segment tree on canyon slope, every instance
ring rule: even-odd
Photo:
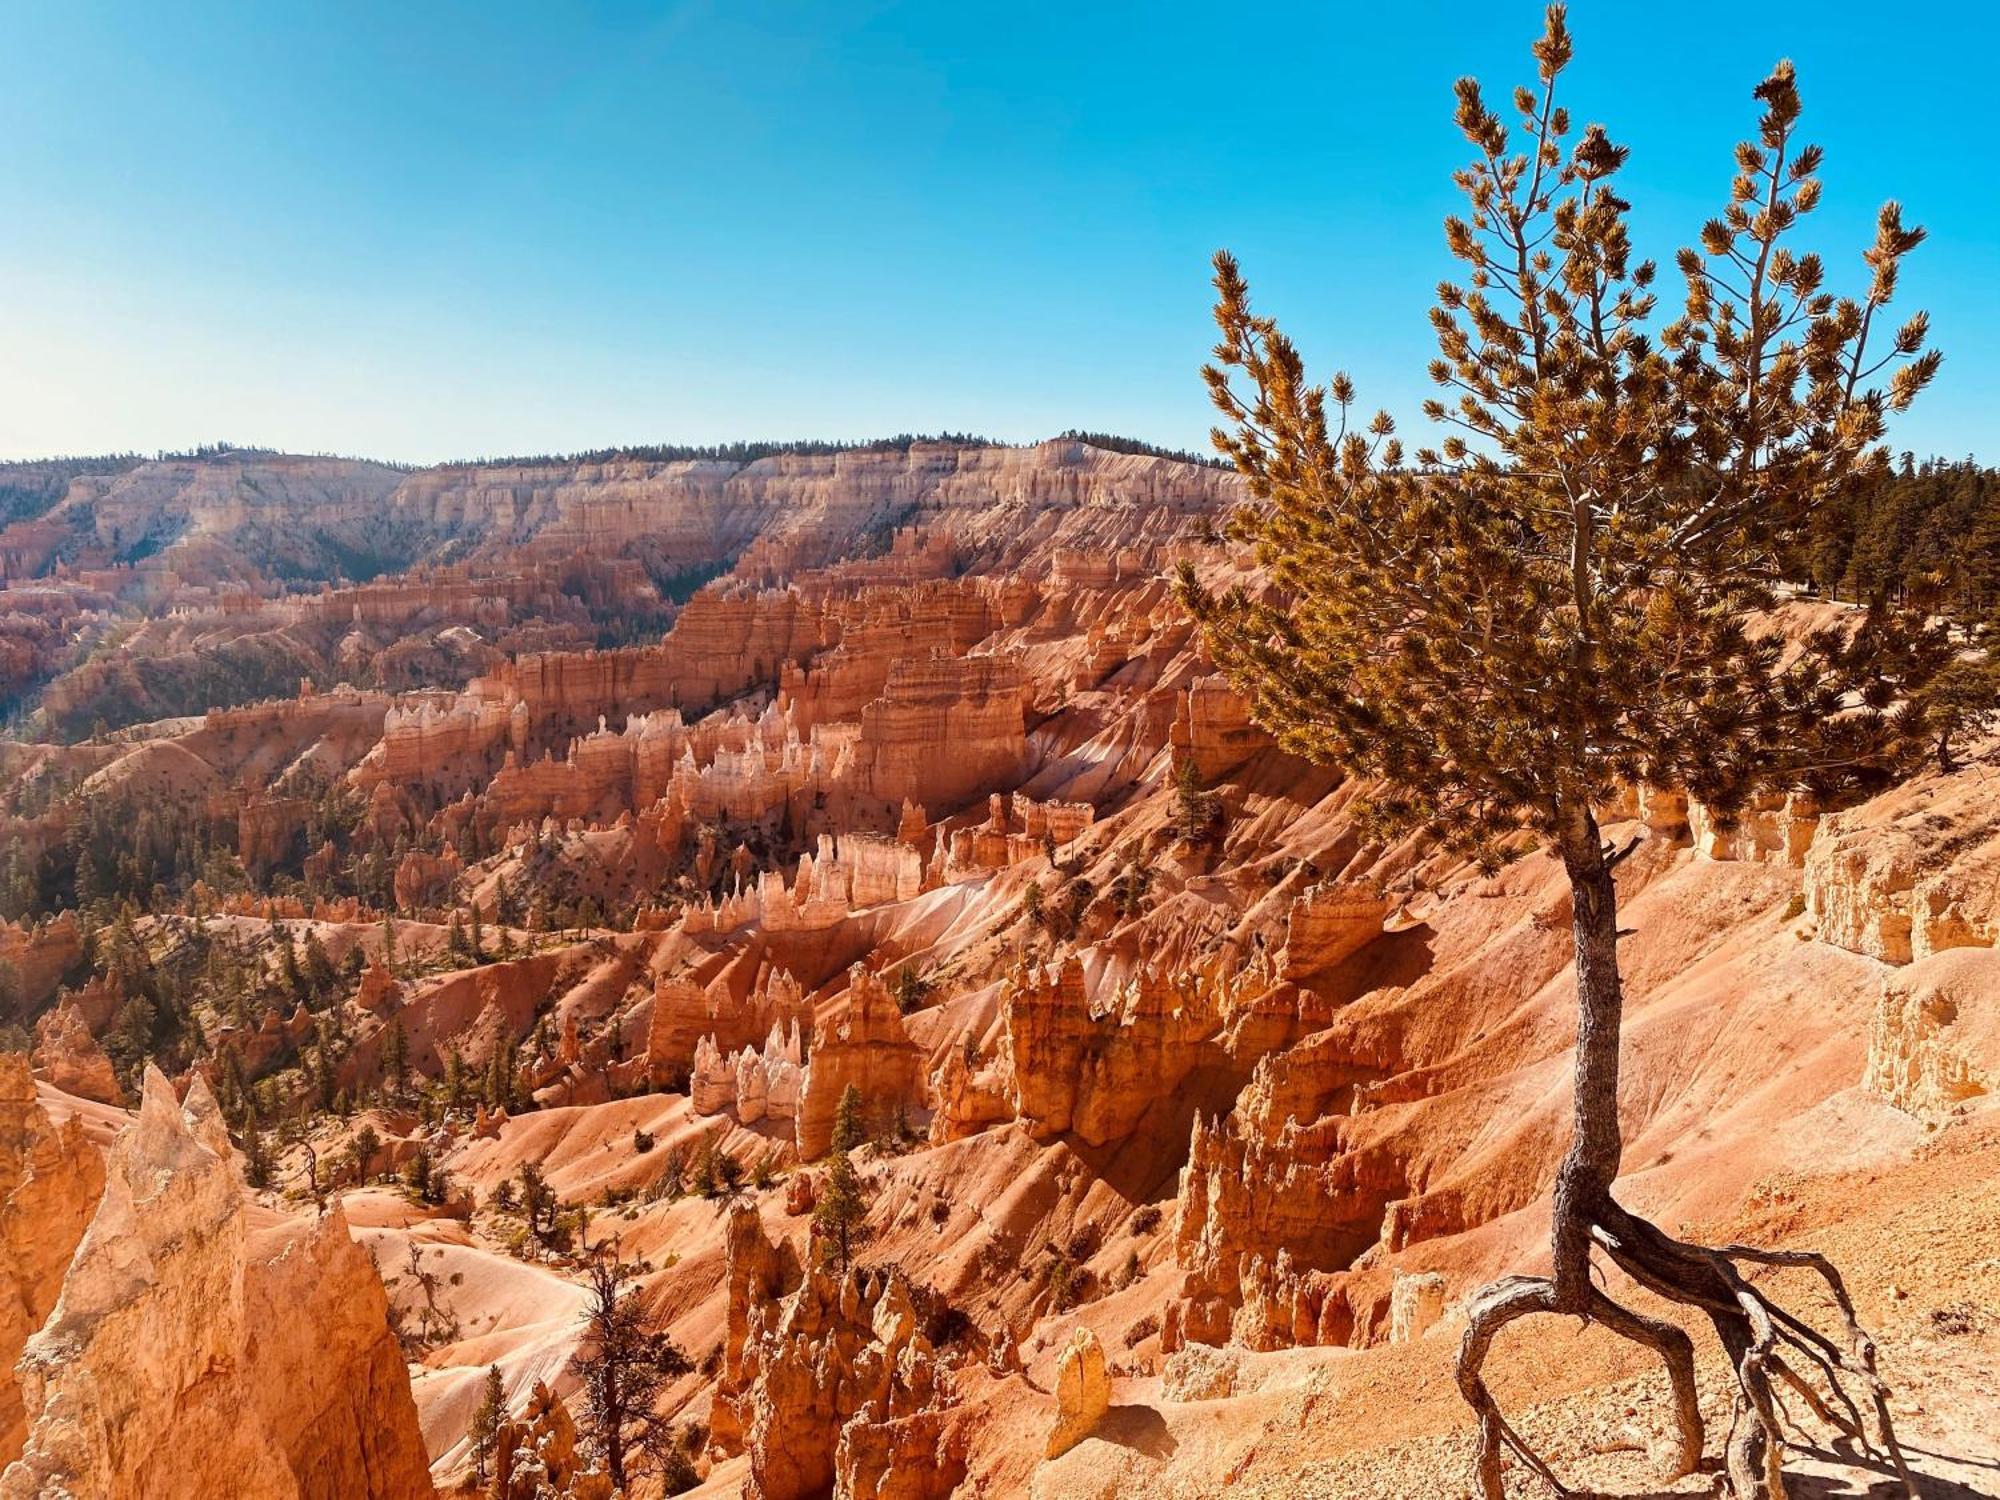
[[[482,1399],[474,1414],[468,1434],[474,1468],[475,1486],[484,1490],[501,1427],[508,1417],[500,1368],[494,1363],[488,1367],[484,1381]]]
[[[602,1459],[615,1488],[625,1494],[635,1451],[661,1459],[672,1446],[672,1429],[653,1409],[670,1382],[694,1369],[691,1360],[669,1335],[650,1326],[638,1290],[628,1288],[631,1270],[619,1261],[615,1242],[596,1249],[590,1262],[584,1336],[571,1368],[583,1386],[585,1429],[593,1452]]]
[[[1555,86],[1572,53],[1563,7],[1552,6],[1537,45],[1538,87],[1516,90],[1511,128],[1470,79],[1458,83],[1456,120],[1475,152],[1457,178],[1469,208],[1446,222],[1447,245],[1468,271],[1438,291],[1433,379],[1453,397],[1424,407],[1451,434],[1435,449],[1406,454],[1386,413],[1350,427],[1351,382],[1310,385],[1295,345],[1252,304],[1234,258],[1216,257],[1220,341],[1204,378],[1231,428],[1214,437],[1246,477],[1251,498],[1232,523],[1264,561],[1272,591],[1211,593],[1185,568],[1180,586],[1213,654],[1284,748],[1379,783],[1373,809],[1385,831],[1422,829],[1489,868],[1535,838],[1560,858],[1572,891],[1577,1006],[1572,1138],[1555,1177],[1552,1275],[1502,1279],[1473,1298],[1458,1383],[1480,1419],[1474,1482],[1499,1500],[1503,1448],[1549,1475],[1499,1411],[1480,1374],[1492,1338],[1513,1319],[1552,1312],[1594,1320],[1658,1353],[1675,1388],[1682,1471],[1697,1463],[1704,1439],[1687,1332],[1618,1303],[1592,1276],[1595,1251],[1647,1289],[1710,1318],[1735,1366],[1739,1400],[1725,1461],[1740,1500],[1783,1494],[1776,1384],[1831,1386],[1810,1403],[1860,1434],[1855,1388],[1900,1469],[1872,1353],[1833,1268],[1819,1256],[1683,1243],[1618,1205],[1620,976],[1614,867],[1631,850],[1606,847],[1595,814],[1623,784],[1681,788],[1726,817],[1759,794],[1797,790],[1831,800],[1896,776],[1927,739],[1926,686],[1954,654],[1946,632],[1910,598],[1886,596],[1829,624],[1772,625],[1787,564],[1815,514],[1847,481],[1882,472],[1885,419],[1907,407],[1937,369],[1923,313],[1886,328],[1901,261],[1922,239],[1893,202],[1881,210],[1857,295],[1829,293],[1821,257],[1792,248],[1791,235],[1819,200],[1821,151],[1799,140],[1800,96],[1788,62],[1757,87],[1758,137],[1738,147],[1727,205],[1678,256],[1679,308],[1659,317],[1654,265],[1635,258],[1617,182],[1628,153],[1595,124],[1574,133]],[[1814,1329],[1749,1279],[1765,1266],[1805,1266],[1823,1276],[1847,1326],[1838,1341]]]

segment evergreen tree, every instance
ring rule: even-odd
[[[625,1290],[631,1274],[618,1261],[615,1243],[594,1252],[589,1267],[583,1338],[570,1367],[582,1386],[585,1432],[590,1450],[601,1459],[616,1491],[626,1494],[634,1473],[633,1456],[639,1452],[663,1452],[672,1430],[655,1415],[654,1406],[669,1383],[694,1369],[691,1360],[669,1336],[651,1325],[638,1290]]]
[[[516,1064],[513,1050],[503,1042],[497,1042],[486,1072],[485,1087],[486,1100],[491,1108],[512,1111],[516,1102]]]
[[[704,1198],[714,1198],[718,1189],[716,1166],[717,1150],[715,1136],[704,1136],[702,1145],[697,1155],[690,1184],[690,1191]]]
[[[553,1189],[549,1186],[539,1164],[525,1161],[518,1171],[520,1207],[530,1234],[543,1241],[552,1233],[560,1205]]]
[[[1220,811],[1220,802],[1216,794],[1203,788],[1198,772],[1191,760],[1184,760],[1175,771],[1173,826],[1175,832],[1182,841],[1191,845],[1202,845],[1211,838]]]
[[[468,1433],[474,1467],[475,1485],[482,1489],[487,1485],[489,1467],[494,1459],[495,1446],[499,1431],[507,1416],[502,1378],[497,1365],[489,1365],[485,1378],[482,1400],[476,1410]]]
[[[851,1152],[867,1138],[864,1116],[864,1101],[857,1085],[849,1082],[838,1099],[830,1139],[830,1150],[835,1153]]]
[[[393,1018],[383,1044],[382,1055],[383,1075],[393,1091],[400,1092],[406,1079],[408,1070],[408,1042],[401,1020],[400,1016]]]
[[[894,993],[899,1011],[906,1016],[922,1009],[928,998],[931,988],[930,984],[917,970],[914,963],[905,963],[898,970]]]
[[[1649,1347],[1666,1363],[1676,1399],[1681,1473],[1695,1467],[1704,1441],[1687,1333],[1617,1302],[1592,1279],[1593,1246],[1643,1286],[1711,1318],[1741,1387],[1726,1469],[1739,1500],[1783,1494],[1773,1388],[1802,1354],[1833,1378],[1811,1331],[1749,1278],[1766,1254],[1680,1241],[1618,1204],[1620,983],[1615,866],[1630,850],[1606,847],[1594,814],[1622,784],[1679,787],[1726,818],[1759,792],[1800,788],[1828,803],[1892,779],[1929,745],[1921,692],[1953,652],[1934,617],[1881,598],[1849,624],[1790,642],[1760,628],[1816,514],[1853,478],[1887,471],[1880,437],[1937,369],[1922,313],[1891,330],[1887,315],[1902,258],[1922,240],[1891,203],[1880,212],[1863,292],[1834,296],[1819,256],[1795,252],[1788,237],[1819,200],[1821,152],[1798,139],[1799,94],[1789,62],[1760,84],[1758,138],[1739,147],[1727,206],[1677,258],[1685,299],[1671,322],[1657,319],[1653,264],[1635,259],[1616,180],[1628,153],[1594,124],[1575,136],[1555,93],[1572,48],[1563,7],[1552,6],[1536,51],[1539,87],[1517,91],[1512,130],[1471,79],[1459,83],[1457,119],[1475,158],[1457,177],[1469,204],[1445,229],[1468,279],[1439,287],[1433,377],[1455,400],[1426,402],[1426,416],[1456,429],[1438,448],[1406,455],[1386,414],[1350,427],[1351,382],[1309,383],[1298,351],[1269,317],[1254,313],[1235,260],[1217,256],[1219,344],[1206,380],[1232,430],[1215,437],[1246,478],[1251,500],[1235,523],[1269,570],[1271,592],[1210,594],[1187,566],[1180,586],[1213,654],[1284,748],[1378,784],[1373,810],[1383,830],[1421,830],[1491,867],[1532,835],[1556,853],[1570,883],[1578,1008],[1572,1137],[1555,1182],[1551,1276],[1509,1278],[1473,1296],[1457,1380],[1479,1416],[1476,1486],[1500,1500],[1503,1446],[1541,1467],[1503,1418],[1480,1374],[1487,1348],[1504,1324],[1540,1312],[1583,1317]]]
[[[246,1180],[253,1188],[262,1189],[268,1187],[271,1179],[272,1163],[261,1129],[253,1118],[244,1128],[242,1135],[242,1149],[245,1159]]]
[[[326,1032],[323,1028],[315,1039],[312,1057],[312,1072],[320,1108],[327,1110],[332,1110],[336,1088],[335,1069]]]
[[[338,973],[316,931],[309,931],[306,936],[301,967],[305,987],[311,1004],[321,1004],[332,998],[339,985]]]
[[[413,1195],[420,1199],[429,1199],[432,1190],[433,1160],[428,1147],[420,1141],[415,1151],[405,1165],[403,1173],[404,1186]]]
[[[813,1209],[813,1221],[821,1232],[825,1256],[845,1273],[851,1264],[853,1239],[867,1212],[861,1181],[846,1149],[836,1149],[829,1159],[820,1192]]]
[[[353,1164],[357,1183],[364,1186],[368,1183],[371,1166],[381,1149],[381,1138],[372,1125],[364,1123],[355,1134],[350,1144],[350,1154]]]

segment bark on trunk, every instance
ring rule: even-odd
[[[1586,805],[1564,808],[1556,843],[1571,885],[1578,1021],[1574,1058],[1573,1137],[1558,1172],[1553,1202],[1553,1264],[1557,1299],[1564,1311],[1582,1312],[1589,1302],[1591,1228],[1618,1172],[1622,1148],[1618,1106],[1622,993],[1617,956],[1617,905],[1613,874],[1594,815]]]
[[[1657,1296],[1708,1316],[1736,1371],[1736,1400],[1725,1457],[1728,1491],[1739,1500],[1784,1500],[1784,1419],[1774,1381],[1798,1393],[1819,1419],[1874,1456],[1862,1401],[1874,1412],[1876,1435],[1909,1500],[1917,1493],[1894,1431],[1873,1347],[1832,1264],[1813,1252],[1734,1245],[1712,1248],[1680,1242],[1618,1206],[1611,1191],[1620,1163],[1619,1077],[1622,994],[1617,959],[1617,908],[1612,865],[1588,806],[1559,806],[1553,840],[1571,883],[1578,1008],[1572,1140],[1559,1168],[1553,1204],[1553,1277],[1513,1276],[1491,1284],[1472,1297],[1455,1376],[1480,1425],[1473,1466],[1474,1491],[1483,1500],[1506,1500],[1505,1454],[1510,1452],[1559,1493],[1567,1493],[1547,1464],[1512,1428],[1483,1380],[1483,1364],[1497,1334],[1517,1319],[1553,1313],[1592,1320],[1658,1354],[1673,1390],[1678,1440],[1674,1478],[1694,1471],[1705,1439],[1690,1337],[1677,1324],[1629,1309],[1592,1284],[1592,1244],[1622,1273]],[[1751,1282],[1755,1267],[1806,1266],[1821,1275],[1844,1323],[1847,1350]],[[1827,1402],[1800,1373],[1818,1369],[1835,1398]]]

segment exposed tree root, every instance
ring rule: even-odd
[[[1707,1248],[1674,1239],[1605,1197],[1584,1209],[1594,1247],[1639,1285],[1670,1302],[1697,1310],[1709,1318],[1734,1367],[1737,1395],[1721,1459],[1733,1500],[1787,1500],[1782,1467],[1784,1432],[1791,1423],[1779,1397],[1780,1386],[1870,1458],[1888,1460],[1909,1500],[1919,1495],[1895,1436],[1872,1342],[1860,1325],[1839,1272],[1821,1254],[1735,1245]],[[1481,1369],[1494,1339],[1507,1324],[1535,1314],[1570,1314],[1599,1324],[1654,1351],[1666,1367],[1675,1405],[1677,1447],[1669,1464],[1672,1478],[1692,1473],[1701,1461],[1705,1430],[1696,1395],[1692,1340],[1679,1326],[1625,1308],[1592,1282],[1587,1272],[1564,1286],[1559,1279],[1514,1275],[1475,1293],[1457,1363],[1457,1383],[1479,1421],[1472,1485],[1479,1500],[1504,1500],[1503,1465],[1508,1451],[1560,1495],[1570,1492],[1508,1422],[1484,1382]],[[1750,1282],[1747,1267],[1804,1268],[1821,1276],[1842,1319],[1845,1345],[1827,1336]]]

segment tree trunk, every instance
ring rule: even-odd
[[[1729,1493],[1739,1500],[1784,1500],[1784,1417],[1776,1401],[1779,1383],[1799,1393],[1822,1421],[1874,1456],[1862,1402],[1873,1409],[1875,1433],[1909,1500],[1918,1493],[1896,1440],[1873,1344],[1856,1319],[1845,1287],[1831,1263],[1811,1252],[1734,1245],[1711,1249],[1679,1241],[1618,1206],[1611,1191],[1620,1163],[1619,1073],[1622,1008],[1614,866],[1588,805],[1559,804],[1553,838],[1571,885],[1578,1016],[1574,1058],[1573,1137],[1558,1170],[1553,1207],[1553,1275],[1505,1277],[1473,1295],[1456,1371],[1458,1385],[1480,1421],[1472,1478],[1480,1500],[1506,1500],[1505,1454],[1510,1452],[1561,1494],[1561,1481],[1508,1423],[1483,1378],[1483,1363],[1498,1332],[1517,1319],[1559,1313],[1594,1321],[1658,1354],[1672,1388],[1677,1431],[1674,1478],[1695,1471],[1705,1438],[1691,1339],[1678,1325],[1622,1305],[1591,1281],[1592,1245],[1641,1288],[1708,1316],[1734,1369],[1737,1396],[1724,1458]],[[1749,1279],[1756,1268],[1807,1267],[1820,1275],[1843,1321],[1847,1350],[1777,1303]],[[1835,1401],[1822,1400],[1800,1372],[1816,1368],[1832,1388]]]
[[[1619,1114],[1619,1086],[1622,991],[1617,958],[1617,904],[1613,874],[1594,815],[1586,804],[1561,809],[1556,843],[1571,887],[1578,1020],[1574,1056],[1573,1138],[1559,1168],[1553,1202],[1553,1256],[1556,1297],[1562,1311],[1581,1312],[1589,1302],[1591,1229],[1618,1173],[1622,1148]]]
[[[605,1371],[605,1403],[603,1440],[606,1452],[608,1474],[615,1488],[622,1494],[627,1484],[624,1459],[623,1421],[624,1417],[623,1404],[617,1388],[617,1368],[613,1364]],[[608,1363],[611,1358],[608,1343],[604,1354]]]

